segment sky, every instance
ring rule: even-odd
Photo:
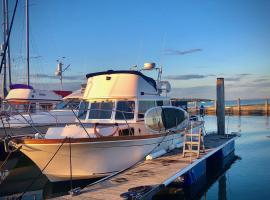
[[[244,98],[243,99],[270,97],[270,0],[264,0],[169,0],[53,0],[29,0],[30,6],[30,58],[31,83],[36,87],[44,89],[60,89],[59,79],[54,75],[57,61],[60,57],[66,66],[70,64],[70,68],[64,73],[64,89],[78,89],[81,83],[86,82],[85,75],[89,73],[112,69],[128,69],[136,65],[140,68],[146,62],[154,62],[163,69],[163,79],[170,81],[172,88],[171,97],[188,97],[215,98],[215,86],[217,77],[225,77],[225,95],[226,99]],[[18,6],[11,35],[11,46],[13,82],[20,83],[25,81],[26,74],[25,59],[25,2],[20,0]],[[9,13],[11,18],[15,0],[10,0]],[[157,76],[154,72],[145,75]]]

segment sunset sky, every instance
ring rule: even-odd
[[[198,97],[211,98],[215,97],[215,82],[217,77],[225,77],[227,99],[246,98],[263,98],[270,95],[270,0],[230,0],[222,1],[160,0],[137,1],[125,0],[75,0],[30,0],[30,29],[31,81],[35,86],[42,88],[60,88],[59,81],[54,75],[57,58],[65,56],[64,63],[72,65],[65,74],[64,89],[77,89],[84,80],[85,74],[100,71],[112,69],[128,69],[134,65],[142,66],[144,62],[156,62],[158,66],[163,66],[163,78],[170,81],[173,88],[172,96],[183,97]],[[16,14],[11,40],[13,82],[25,82],[25,1],[19,1],[18,10]],[[10,5],[10,19],[15,0],[11,0]],[[150,75],[157,75],[152,73],[146,73]]]

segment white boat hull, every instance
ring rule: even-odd
[[[61,143],[49,144],[24,144],[20,150],[33,161],[48,178],[52,182],[71,180],[71,170],[72,172],[72,179],[85,179],[105,176],[111,173],[119,171],[129,167],[144,159],[149,154],[163,149],[168,150],[171,145],[178,145],[183,142],[183,132],[181,133],[177,133],[142,139],[112,140],[113,141],[87,142],[71,143],[71,169],[70,166],[70,146],[68,138],[57,153],[57,149],[60,147]],[[196,127],[197,130],[200,127]],[[47,163],[51,160],[51,163]],[[48,167],[44,167],[48,164]]]

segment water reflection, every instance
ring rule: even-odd
[[[37,166],[30,160],[24,155],[20,154],[19,156],[13,158],[8,162],[16,162],[16,166],[14,168],[8,164],[13,169],[9,171],[9,174],[5,180],[1,183],[0,192],[0,199],[17,199],[23,194],[23,199],[45,199],[59,196],[67,194],[70,189],[71,185],[69,181],[65,182],[61,182],[55,183],[50,182],[45,175],[41,174],[41,172]],[[72,184],[73,188],[79,187],[83,187],[97,180],[93,180],[73,181]]]
[[[174,182],[154,196],[153,200],[169,199],[173,200],[178,199],[207,199],[208,197],[207,191],[209,190],[216,181],[218,181],[218,199],[223,200],[227,200],[227,187],[228,181],[226,177],[226,173],[231,167],[240,157],[235,155],[233,151],[232,153],[225,157],[226,158],[211,157],[207,160],[206,165],[207,170],[205,174],[200,177],[196,182],[189,186],[185,185],[183,179],[178,180]]]
[[[270,128],[269,123],[270,125],[269,120],[270,117],[269,116],[265,116],[265,126],[268,131]]]
[[[238,131],[240,134],[242,130],[241,129],[241,116],[238,116],[238,127],[237,125],[238,129]]]
[[[236,154],[242,157],[242,161],[239,156],[231,155],[222,160],[209,160],[206,174],[200,178],[198,182],[190,186],[183,185],[183,181],[176,181],[153,198],[156,199],[237,199],[268,199],[270,176],[269,172],[270,160],[270,142],[269,138],[270,134],[270,119],[266,116],[229,116],[227,127],[229,133],[234,132],[241,132],[241,137],[236,140]],[[0,199],[7,199],[3,197],[24,192],[27,187],[32,182],[35,177],[39,176],[40,170],[29,159],[22,155],[18,157],[13,157],[8,163],[7,167],[11,170],[8,177],[4,180],[0,186]],[[31,199],[50,198],[67,194],[70,189],[70,182],[52,183],[42,174],[29,189],[30,192],[26,193],[23,199]],[[206,126],[206,132],[216,131],[216,116],[205,116]],[[94,181],[92,180],[84,181],[73,181],[73,187],[82,187]]]
[[[219,180],[218,183],[218,199],[221,200],[227,200],[227,196],[226,189],[227,191],[226,186],[226,175],[222,175]]]

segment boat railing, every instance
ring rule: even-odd
[[[7,132],[6,133],[6,128],[10,128],[11,126],[8,119],[9,119],[10,115],[8,112],[4,111],[2,111],[0,115],[2,125],[5,131],[7,137],[9,136]],[[42,136],[43,136],[40,132],[32,123],[28,121],[24,115],[18,111],[17,110],[16,108],[14,109],[13,105],[9,104],[13,109],[16,113],[16,114],[20,115],[31,128],[32,128],[38,133]],[[9,124],[8,125],[8,127],[4,126],[6,125],[5,123]]]
[[[122,114],[123,119],[114,120],[114,121],[118,121],[123,120],[129,131],[129,135],[133,135],[132,132],[132,131],[128,122],[128,120],[133,120],[135,116],[135,112],[134,111],[130,112],[131,111],[126,111],[115,109],[105,109],[91,108],[87,108],[89,109],[84,109],[80,117],[80,111],[79,111],[76,115],[74,111],[73,113],[77,119],[77,122],[82,126],[84,130],[87,134],[89,137],[89,134],[86,129],[85,126],[87,124],[93,124],[93,122],[88,122],[85,120],[87,116],[87,113],[90,113],[90,111],[94,111],[109,112],[111,113],[110,118],[106,118],[104,119],[100,118],[96,118],[93,120],[109,120],[113,120],[113,116],[115,116],[117,112]],[[131,119],[127,119],[125,115],[126,114],[133,114],[133,118]],[[84,115],[84,119],[80,118]],[[116,124],[118,127],[118,123],[113,123]],[[92,120],[94,119],[92,117],[90,120]],[[94,125],[96,124],[98,123],[94,123]],[[82,121],[83,120],[85,121]]]
[[[11,114],[8,112],[2,112],[1,115],[1,120],[3,127],[10,128],[12,125],[9,120],[12,116],[16,115],[20,116],[20,119],[17,119],[18,123],[17,124],[21,123],[21,126],[26,125],[32,128],[38,133],[42,135],[36,126],[38,125],[37,120],[36,122],[32,115],[36,113],[30,113],[32,112],[24,113],[21,112],[12,105],[10,105],[14,112],[15,113]],[[114,117],[117,113],[121,113],[122,117],[118,120],[114,120],[115,123],[106,123],[109,124],[113,124],[117,126],[119,126],[118,125],[117,121],[121,121],[121,124],[124,120],[124,123],[127,127],[129,135],[133,135],[132,130],[129,124],[129,120],[133,120],[135,116],[135,112],[119,110],[117,109],[93,109],[88,108],[90,109],[85,109],[83,114],[84,114],[86,119],[86,113],[89,111],[95,111],[110,112],[111,114],[110,118],[107,119],[109,120],[113,120],[113,115]],[[82,120],[79,115],[80,114],[78,110],[70,109],[75,117],[77,119],[72,122],[62,123],[60,124],[63,125],[80,124],[80,125],[84,130],[89,137],[91,137],[90,136],[85,127],[86,124],[92,124],[96,125],[102,123],[94,123],[90,121]],[[51,121],[47,124],[43,124],[46,125],[59,126],[59,119],[49,111],[43,110],[38,114],[41,115],[47,115],[51,116],[54,120],[53,122]],[[133,114],[133,115],[132,119],[127,117],[128,114]],[[95,119],[98,120],[103,120],[101,119]]]
[[[30,123],[34,124],[36,123],[45,124],[43,125],[50,124],[54,124],[58,127],[61,123],[61,121],[59,121],[59,116],[62,114],[55,114],[51,112],[53,110],[35,110],[38,112],[20,112],[20,110],[18,109],[14,109],[13,112],[6,111],[2,111],[1,113],[2,117],[4,120],[3,122],[7,124],[10,123],[10,119],[14,119],[15,120],[17,125],[26,125]],[[50,118],[51,120],[47,122],[49,123],[44,122],[40,122],[35,120],[34,115],[52,117]],[[73,116],[72,112],[69,116]],[[67,115],[67,113],[64,114]],[[77,114],[77,109],[76,112]],[[21,117],[16,117],[19,116]],[[48,119],[47,117],[46,119]],[[15,123],[14,121],[13,123]]]

